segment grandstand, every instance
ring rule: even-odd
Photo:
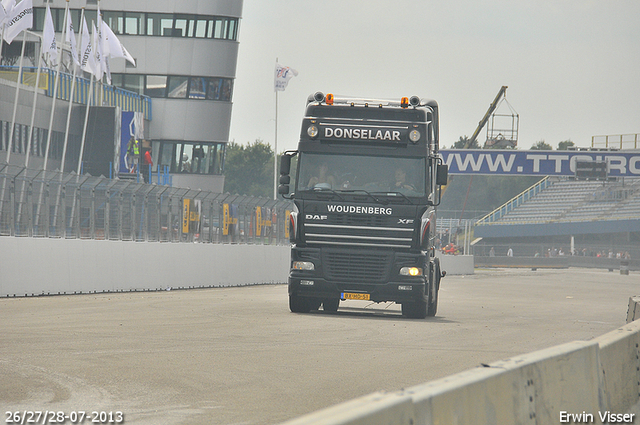
[[[523,241],[527,239],[538,242],[558,237],[565,240],[572,236],[590,240],[596,244],[605,241],[609,244],[615,239],[634,245],[640,245],[640,178],[629,178],[600,181],[591,180],[587,181],[556,177],[547,177],[476,222],[473,236],[488,239],[492,243],[508,241]]]

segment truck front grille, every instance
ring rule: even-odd
[[[391,261],[390,254],[381,252],[379,253],[358,253],[343,251],[330,251],[323,254],[323,263],[326,275],[330,280],[359,283],[381,283],[388,281],[389,267]]]

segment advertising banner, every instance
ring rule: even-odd
[[[460,150],[441,150],[440,154],[449,168],[449,174],[512,175],[569,176],[575,176],[577,162],[607,162],[608,177],[640,177],[640,151],[543,151],[495,150],[491,149],[483,150]]]

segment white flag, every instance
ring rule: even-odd
[[[112,58],[123,58],[130,62],[135,68],[136,64],[135,60],[119,40],[115,34],[103,20],[103,37],[106,38],[104,54]]]
[[[7,17],[8,16],[6,11],[5,10],[4,6],[0,3],[0,32],[2,28],[5,22],[4,22]]]
[[[95,75],[97,80],[101,80],[104,74],[104,62],[102,52],[102,40],[100,34],[96,27],[94,22],[92,22],[93,45],[95,53],[95,65],[94,70],[96,71],[94,75]]]
[[[286,66],[282,66],[276,63],[275,71],[274,86],[274,91],[284,91],[286,88],[290,79],[293,77],[298,75],[298,72],[294,69]]]
[[[15,4],[15,0],[2,0],[0,3],[0,32],[2,28],[2,27],[6,22]]]
[[[33,24],[33,15],[32,0],[22,0],[19,4],[15,5],[9,15],[8,20],[5,24],[4,36],[4,40],[9,44],[24,30],[31,28]]]
[[[78,55],[76,40],[73,24],[71,17],[70,11],[68,11],[67,16],[67,24],[66,41],[70,43],[71,48],[71,52],[74,62],[80,67],[80,63]]]
[[[56,40],[55,35],[55,30],[49,6],[49,4],[47,4],[43,33],[43,39],[42,54],[48,54],[49,60],[51,65],[57,64],[57,56],[58,56]]]
[[[82,32],[81,55],[81,69],[84,71],[94,75],[96,74],[94,63],[95,63],[95,56],[93,50],[91,39],[85,19],[82,24]]]

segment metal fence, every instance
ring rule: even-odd
[[[9,165],[0,165],[0,236],[11,236],[173,242],[270,244],[288,244],[288,221],[291,201],[217,193],[123,180],[30,169]]]

